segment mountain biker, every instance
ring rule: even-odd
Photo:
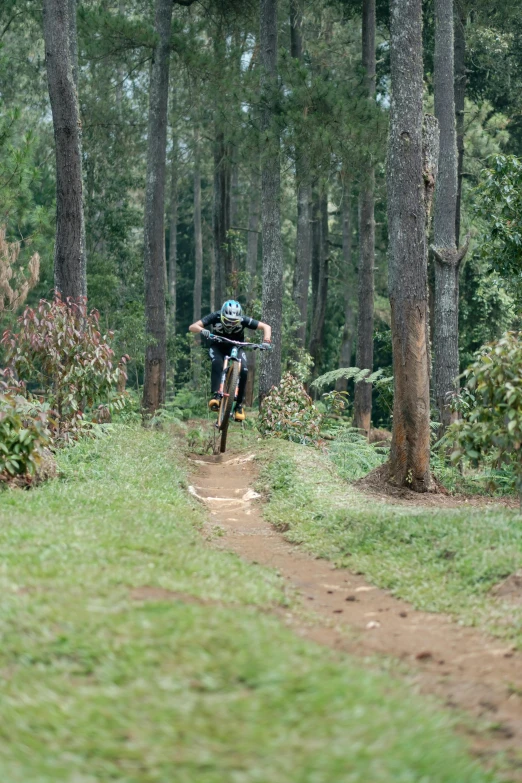
[[[235,300],[226,300],[220,310],[207,315],[189,327],[190,332],[199,333],[205,338],[212,340],[220,336],[239,342],[245,342],[244,328],[255,330],[263,330],[263,345],[266,349],[271,347],[271,327],[267,324],[244,315],[240,303]],[[211,344],[209,352],[212,363],[211,374],[211,384],[212,394],[209,403],[210,411],[219,411],[220,401],[218,396],[225,356],[229,355],[233,346],[228,343],[219,343],[217,340]],[[235,410],[235,421],[243,421],[245,417],[243,405],[248,372],[246,352],[240,349],[238,354],[241,364],[238,393]]]

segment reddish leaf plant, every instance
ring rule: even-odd
[[[97,311],[88,311],[85,301],[76,302],[72,300],[63,301],[57,294],[53,302],[41,300],[36,310],[28,307],[18,319],[19,332],[5,331],[1,340],[6,352],[7,363],[26,384],[33,396],[43,397],[47,403],[56,413],[57,431],[54,435],[57,440],[67,440],[78,435],[82,429],[85,411],[100,403],[106,403],[111,410],[122,408],[124,404],[124,394],[115,392],[124,366],[114,361],[114,352],[111,347],[112,331],[104,335],[99,331],[99,315]]]

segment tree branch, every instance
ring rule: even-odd
[[[470,238],[470,234],[468,233],[464,244],[460,249],[450,248],[443,248],[432,245],[430,247],[432,254],[439,263],[454,266],[458,268],[469,248]]]

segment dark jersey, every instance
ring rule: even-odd
[[[221,320],[221,312],[219,311],[207,315],[201,319],[203,324],[204,328],[212,330],[214,334],[236,341],[241,342],[245,342],[245,328],[256,330],[259,325],[259,321],[246,316],[242,316],[239,323],[231,327],[225,326]]]

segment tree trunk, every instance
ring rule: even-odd
[[[144,236],[144,260],[146,331],[149,342],[146,349],[143,400],[143,407],[146,412],[153,413],[164,403],[166,387],[166,332],[164,216],[166,162],[166,146],[171,23],[173,4],[172,0],[156,0],[155,17],[155,28],[157,39],[153,52],[150,84]]]
[[[201,209],[201,182],[200,159],[200,138],[199,129],[196,127],[194,131],[194,227],[195,261],[193,295],[193,322],[197,321],[201,318],[202,296],[203,249],[202,234]],[[199,350],[194,351],[193,372],[193,380],[197,384],[200,373],[200,359]],[[200,342],[199,335],[195,335],[195,342],[199,348]]]
[[[317,240],[318,248],[318,262],[315,304],[313,316],[309,351],[314,361],[314,374],[317,375],[321,366],[328,287],[329,267],[328,222],[328,195],[325,189],[319,198],[318,233]]]
[[[391,97],[387,171],[389,246],[389,286],[393,350],[394,388],[393,430],[390,457],[390,478],[397,484],[422,492],[430,489],[430,413],[428,356],[426,340],[426,321],[428,316],[426,247],[422,136],[423,63],[422,54],[422,0],[391,0],[391,32],[390,49],[391,71]]]
[[[209,247],[210,257],[211,272],[210,289],[210,311],[214,312],[216,308],[216,267],[215,248],[212,242]]]
[[[214,208],[213,221],[215,264],[216,273],[215,290],[216,301],[221,304],[225,299],[227,287],[230,282],[229,278],[230,270],[230,256],[228,234],[230,227],[230,163],[228,157],[228,152],[224,133],[218,121],[216,121],[216,131],[214,147]]]
[[[375,181],[374,167],[370,164],[361,183],[359,210],[359,241],[360,251],[358,285],[358,312],[356,365],[361,369],[373,370],[374,291],[375,241],[374,197]],[[375,47],[376,25],[376,15],[375,0],[363,0],[362,11],[362,64],[365,71],[365,83],[370,99],[374,100],[376,77],[376,54]],[[356,384],[354,402],[354,426],[369,434],[371,423],[372,397],[372,386],[364,381]]]
[[[353,347],[354,313],[352,304],[353,290],[352,232],[351,205],[351,184],[348,180],[344,186],[342,210],[342,240],[343,264],[344,324],[339,363],[339,368],[350,368]],[[336,382],[336,391],[347,391],[348,381],[345,377]]]
[[[247,307],[250,313],[256,296],[256,290],[260,216],[260,179],[258,166],[254,166],[250,186],[247,250],[246,267],[247,287],[246,291]],[[251,351],[248,357],[248,372],[245,399],[246,405],[252,407],[254,399],[254,389],[257,366],[257,358],[256,351]]]
[[[271,325],[272,331],[273,350],[264,354],[261,365],[259,391],[261,402],[272,387],[279,384],[281,376],[281,332],[283,289],[283,260],[281,230],[280,199],[280,160],[279,135],[275,121],[274,100],[277,87],[277,0],[260,0],[260,84],[262,101],[261,118],[262,148],[262,189],[261,202],[263,257],[263,281],[262,314],[263,321]]]
[[[258,255],[260,215],[260,180],[258,167],[256,165],[253,171],[250,188],[250,193],[248,223],[247,254],[246,263],[247,285],[247,304],[249,308],[252,306],[256,293],[256,286]]]
[[[454,87],[456,122],[457,148],[458,163],[457,168],[457,194],[455,239],[457,248],[460,242],[461,224],[461,209],[463,177],[465,100],[467,76],[465,63],[466,49],[465,33],[466,21],[466,0],[456,0],[455,37],[454,57],[455,83]]]
[[[452,415],[448,404],[457,387],[459,369],[458,324],[459,268],[465,251],[458,251],[456,243],[457,183],[457,152],[454,92],[454,31],[453,0],[435,0],[435,48],[434,73],[435,114],[439,123],[440,133],[439,164],[435,192],[433,255],[435,259],[434,374],[435,396],[441,422],[440,435],[451,422]]]
[[[77,299],[87,296],[85,238],[83,204],[81,146],[81,130],[77,95],[74,79],[69,36],[70,27],[69,0],[44,0],[43,9],[45,52],[49,93],[53,119],[56,162],[56,239],[54,259],[55,288],[64,299],[69,298]]]
[[[312,211],[311,232],[311,287],[312,291],[311,302],[312,310],[311,317],[312,325],[317,306],[321,261],[321,250],[322,244],[321,237],[322,231],[321,208],[321,202],[320,195],[315,187],[312,192],[311,213]],[[312,336],[310,329],[309,350]]]
[[[176,336],[177,296],[177,233],[178,211],[178,151],[177,138],[173,132],[172,145],[171,173],[170,208],[170,233],[168,267],[169,310],[168,315],[169,331],[172,337]]]
[[[312,191],[310,181],[310,164],[304,148],[296,143],[296,159],[297,211],[296,249],[293,286],[293,299],[298,308],[299,320],[295,333],[296,347],[304,348],[306,339],[309,285],[312,256],[312,235],[311,212]],[[301,64],[303,61],[302,32],[303,22],[301,0],[291,0],[290,9],[291,56]]]

